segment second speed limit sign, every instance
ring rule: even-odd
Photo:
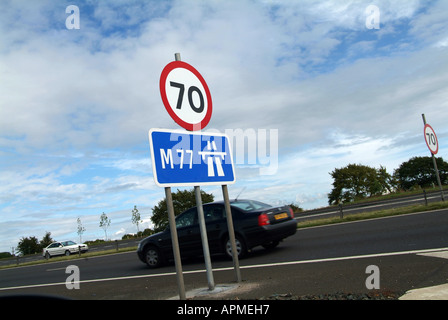
[[[182,61],[173,61],[166,66],[163,70],[160,79],[160,87],[161,97],[165,107],[170,115],[177,124],[190,131],[201,130],[209,123],[212,112],[212,101],[209,89],[204,79],[201,75],[194,67]]]
[[[438,153],[438,142],[437,137],[433,128],[428,124],[427,123],[424,127],[424,131],[425,139],[427,145],[432,154],[434,154],[434,155]]]

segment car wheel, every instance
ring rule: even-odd
[[[51,257],[48,251],[47,251],[45,255],[45,257],[46,259],[50,259]]]
[[[70,251],[68,250],[65,251],[65,256],[69,256],[70,255]]]
[[[163,259],[162,257],[159,249],[153,246],[149,246],[146,250],[144,255],[146,264],[151,268],[155,268],[160,267],[163,263]]]
[[[236,235],[235,238],[235,242],[238,255],[238,258],[242,258],[246,255],[247,251],[247,249],[244,242],[241,237]],[[227,238],[225,242],[225,247],[224,249],[225,253],[228,257],[232,259],[232,251],[231,242],[229,238]]]

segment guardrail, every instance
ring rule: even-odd
[[[352,214],[371,211],[384,209],[387,207],[393,208],[394,207],[402,207],[410,204],[410,202],[415,203],[423,203],[427,205],[430,202],[441,201],[442,199],[440,191],[429,191],[423,190],[423,193],[409,195],[405,195],[390,199],[384,200],[378,200],[352,204],[335,205],[333,206],[305,211],[295,214],[296,220],[311,220],[321,218],[326,215],[339,215],[342,219],[345,214]]]

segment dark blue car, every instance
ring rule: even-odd
[[[250,200],[235,200],[230,202],[231,206],[237,248],[239,257],[244,257],[249,250],[257,246],[262,246],[266,248],[274,248],[285,238],[296,233],[297,226],[292,209],[288,206],[274,207],[258,201]],[[210,254],[222,253],[232,258],[231,246],[229,239],[225,210],[223,201],[203,204]],[[176,224],[181,256],[201,256],[203,252],[197,210],[194,206],[176,217]],[[137,253],[140,260],[152,268],[156,268],[173,258],[173,252],[170,231],[168,226],[164,231],[152,235],[142,240],[138,246]]]

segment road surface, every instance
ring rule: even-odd
[[[370,292],[366,287],[367,267],[373,265],[378,267],[380,274],[380,289],[403,293],[408,290],[447,282],[448,262],[443,256],[448,250],[448,209],[421,213],[312,228],[301,229],[293,236],[288,238],[275,249],[269,252],[261,248],[253,250],[248,257],[240,261],[243,281],[237,291],[231,291],[229,298],[255,299],[281,293],[292,293],[296,295],[321,294],[336,292]],[[0,270],[0,297],[22,294],[42,294],[77,299],[168,299],[178,295],[174,264],[155,270],[149,269],[139,261],[135,252],[98,257],[9,269]],[[208,286],[202,258],[185,260],[183,264],[186,291]],[[233,283],[234,277],[231,262],[220,256],[212,257],[213,272],[216,284]],[[68,290],[65,281],[72,274],[66,273],[68,265],[74,265],[79,268],[80,288]]]

